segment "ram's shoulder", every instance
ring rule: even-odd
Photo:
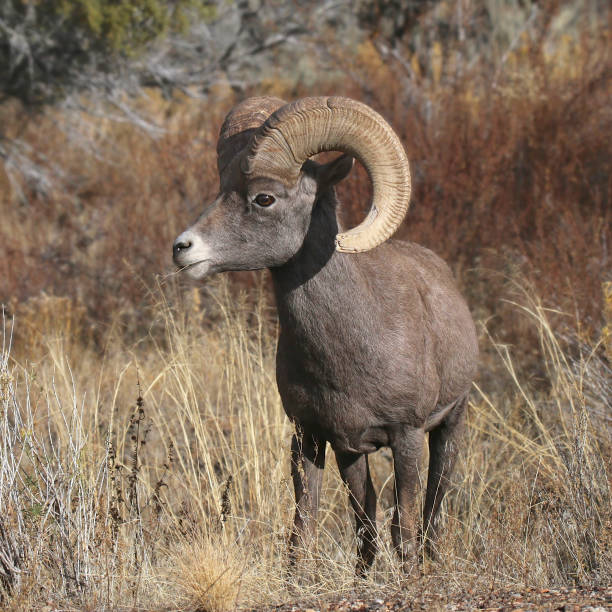
[[[438,255],[434,251],[416,243],[410,241],[395,239],[386,242],[379,256],[380,260],[393,263],[394,267],[406,269],[410,268],[428,278],[432,275],[441,280],[453,280],[453,275],[447,263]]]

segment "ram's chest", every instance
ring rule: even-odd
[[[354,393],[350,385],[345,385],[319,362],[315,368],[311,362],[292,359],[285,360],[281,349],[277,359],[277,380],[284,408],[289,418],[303,429],[327,440],[337,449],[354,450],[361,448],[361,441],[364,432],[381,427],[380,420],[372,408],[369,393],[361,394]]]
[[[281,332],[277,357],[277,380],[285,411],[289,417],[303,427],[320,432],[331,442],[354,448],[360,447],[357,443],[348,443],[347,439],[357,440],[372,437],[378,445],[384,444],[385,435],[377,431],[397,423],[413,423],[418,427],[426,417],[426,406],[435,404],[436,389],[427,390],[418,381],[424,379],[428,360],[421,355],[416,359],[410,357],[411,349],[401,342],[396,350],[389,351],[384,343],[368,342],[358,328],[354,326],[343,333],[337,329],[330,333],[313,334],[306,337],[292,330]]]
[[[346,321],[327,313],[324,317],[305,316],[298,322],[292,321],[290,325],[281,325],[277,358],[277,374],[280,382],[302,390],[301,394],[308,394],[309,401],[320,401],[329,396],[336,398],[340,395],[351,396],[358,380],[366,383],[366,393],[369,384],[374,384],[384,366],[384,353],[371,339],[372,330],[362,330],[363,325],[354,323],[349,328]],[[361,397],[364,391],[363,387],[357,395]]]

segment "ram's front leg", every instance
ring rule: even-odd
[[[359,577],[365,577],[375,558],[377,533],[376,526],[376,494],[369,471],[368,455],[364,454],[346,453],[336,451],[337,462],[342,479],[349,487],[349,498],[355,514],[356,528],[356,533],[358,541],[358,557],[356,572]]]
[[[309,549],[313,542],[316,532],[316,517],[318,509],[325,459],[325,453],[326,441],[296,428],[296,432],[292,438],[291,453],[291,470],[295,493],[296,507],[293,529],[290,540],[290,558],[291,564],[295,564],[300,549]]]

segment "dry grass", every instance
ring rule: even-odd
[[[12,357],[7,336],[2,355],[2,396],[0,500],[3,509],[1,529],[3,595],[9,608],[42,605],[91,608],[176,607],[217,611],[296,600],[322,601],[354,591],[354,540],[345,490],[333,464],[326,470],[318,547],[293,576],[286,569],[286,539],[292,516],[292,494],[288,469],[289,424],[283,414],[272,377],[276,331],[261,283],[257,299],[231,295],[224,279],[207,284],[209,311],[202,311],[200,292],[169,287],[156,290],[157,302],[151,306],[151,328],[166,330],[163,340],[150,336],[126,351],[119,341],[109,343],[102,362],[99,355],[76,345],[58,346],[54,324],[40,331],[38,347],[25,362]],[[607,397],[588,394],[602,374],[609,377],[601,345],[579,355],[551,329],[547,311],[529,292],[516,307],[538,334],[548,386],[534,389],[516,373],[511,349],[484,336],[483,343],[498,355],[485,363],[511,383],[488,391],[477,385],[470,405],[468,437],[442,516],[446,536],[440,542],[440,562],[417,567],[407,580],[400,572],[388,536],[392,504],[390,455],[382,450],[373,457],[373,479],[380,495],[381,553],[367,582],[356,588],[382,594],[404,589],[408,598],[433,587],[450,599],[467,588],[484,589],[512,585],[602,584],[612,570],[609,482],[610,454],[609,387]],[[200,324],[204,315],[217,321],[209,330]]]
[[[245,587],[245,574],[249,571],[240,557],[240,553],[227,538],[196,539],[186,552],[184,544],[176,554],[176,564],[169,578],[177,585],[181,604],[187,607],[212,612],[223,612],[236,608],[242,591]],[[256,588],[253,580],[249,587]]]

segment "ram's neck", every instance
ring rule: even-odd
[[[316,312],[320,318],[325,312],[330,322],[348,314],[347,305],[355,294],[355,286],[361,276],[352,257],[340,254],[335,249],[334,239],[339,229],[336,216],[336,199],[332,192],[322,196],[314,208],[309,229],[301,249],[290,261],[272,271],[281,326],[288,324],[297,329],[308,327]]]

